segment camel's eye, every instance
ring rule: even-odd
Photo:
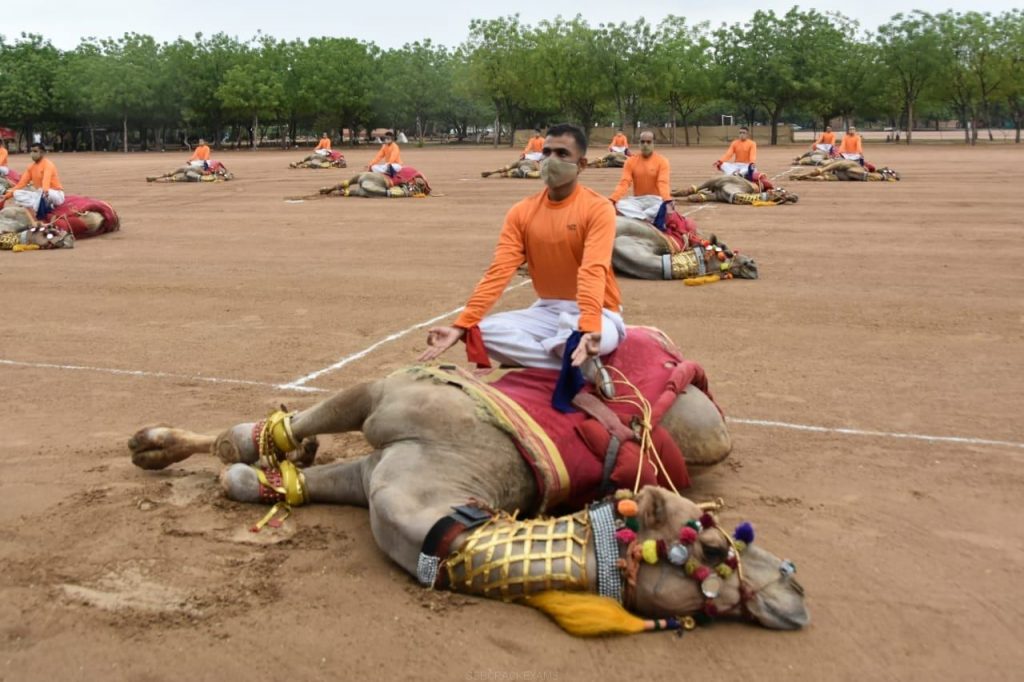
[[[702,549],[706,562],[716,564],[723,562],[726,558],[728,553],[728,548],[724,546],[719,546],[706,544],[702,544]]]

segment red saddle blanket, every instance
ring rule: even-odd
[[[677,347],[657,328],[628,327],[626,340],[603,361],[616,380],[617,401],[605,403],[625,425],[642,416],[641,401],[649,405],[657,461],[642,453],[637,440],[623,441],[613,459],[608,456],[611,436],[605,426],[583,412],[564,414],[550,406],[558,370],[536,369],[495,370],[481,377],[455,366],[411,369],[458,386],[482,405],[498,427],[510,434],[533,473],[539,488],[542,514],[577,509],[617,488],[633,488],[639,476],[640,485],[658,485],[683,489],[690,485],[683,452],[658,423],[677,398],[691,384],[711,398],[704,370],[696,363],[685,360]],[[593,391],[589,383],[584,392]]]
[[[48,223],[62,229],[70,229],[76,238],[85,238],[119,230],[120,226],[119,217],[111,206],[106,202],[88,197],[77,195],[66,195],[64,204],[52,210],[46,219]],[[102,219],[97,225],[94,221],[85,220],[82,213],[91,212],[101,215]]]
[[[343,153],[339,151],[329,150],[327,157],[328,161],[335,162],[339,160],[344,159]]]

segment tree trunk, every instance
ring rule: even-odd
[[[673,105],[671,108],[672,117],[671,124],[671,146],[675,147],[677,143],[676,140],[676,129],[677,125],[676,114],[676,109]]]
[[[686,148],[690,146],[690,139],[688,125],[688,116],[684,115],[683,117],[684,139]]]
[[[95,132],[95,128],[91,122],[89,126],[90,138],[90,143],[91,151],[96,152]]]
[[[906,144],[910,145],[912,141],[913,115],[913,100],[908,98],[906,102],[906,112],[907,116],[906,125]]]
[[[123,128],[122,132],[123,138],[123,153],[128,153],[128,138],[127,115],[126,111],[123,116]]]
[[[251,135],[251,148],[254,152],[257,150],[259,143],[259,130],[258,126],[259,122],[258,118],[258,114],[254,111],[253,128]]]
[[[770,114],[770,123],[771,127],[770,140],[770,145],[775,147],[778,143],[778,122],[780,115],[780,108],[775,108]]]
[[[499,146],[500,134],[500,116],[496,113],[493,130],[494,141],[493,145],[495,149]]]

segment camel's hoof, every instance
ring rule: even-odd
[[[128,441],[129,450],[133,453],[164,448],[167,444],[167,440],[171,434],[171,427],[163,424],[158,424],[145,427],[136,432]]]
[[[153,176],[149,176],[145,178],[147,182],[155,182],[157,179],[157,177]]]
[[[481,177],[484,178],[485,178],[489,177],[490,173],[488,172],[481,172]]]
[[[243,464],[234,464],[222,470],[220,477],[220,483],[225,494],[229,499],[240,502],[255,503],[260,501],[260,483],[256,471],[253,467]]]
[[[300,467],[307,467],[313,465],[319,446],[318,438],[314,436],[305,439],[301,442],[300,446],[296,451],[289,453],[288,458]]]

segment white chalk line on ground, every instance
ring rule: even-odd
[[[337,370],[367,355],[379,347],[402,337],[414,331],[430,325],[462,311],[465,307],[464,305],[451,310],[392,334],[355,353],[346,356],[329,366],[306,375],[281,386],[285,388],[299,388],[310,381]],[[510,286],[504,290],[503,295],[508,292],[531,283],[531,279],[527,278],[522,282]]]
[[[104,367],[16,361],[5,359],[0,359],[0,364],[32,368],[69,370],[76,371],[90,371],[116,375],[142,377],[177,379],[212,383],[257,386],[293,390],[301,392],[329,392],[323,389],[247,380],[212,377],[208,376],[146,371]]]
[[[921,434],[867,430],[839,427],[828,427],[781,422],[777,421],[735,418],[730,417],[726,419],[730,423],[788,429],[809,432],[874,437],[879,437],[933,442],[1007,447],[1024,449],[1024,443],[1009,441],[984,439],[968,437],[944,436],[937,436]]]

